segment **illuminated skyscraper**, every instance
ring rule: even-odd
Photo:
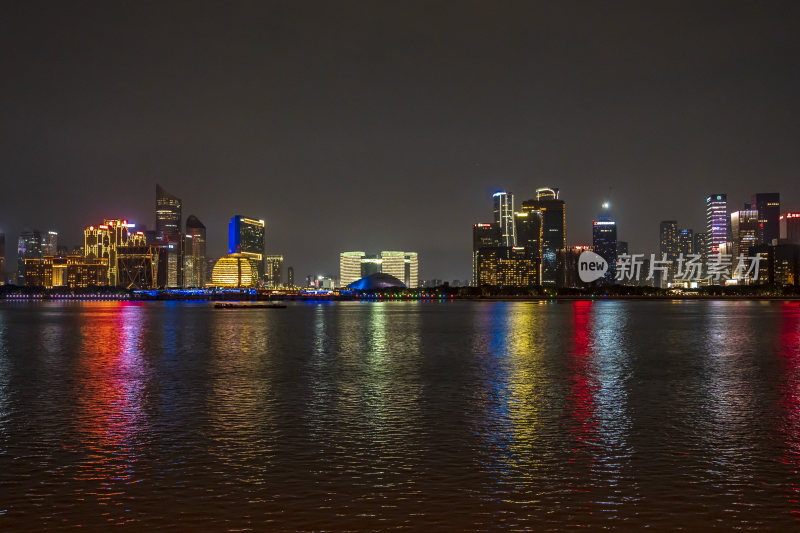
[[[180,234],[182,223],[182,212],[181,214],[182,203],[179,198],[169,193],[157,183],[156,188],[156,237],[163,237],[172,236],[176,237]]]
[[[156,277],[157,261],[157,254],[146,242],[144,232],[135,230],[135,224],[130,223],[126,220],[105,220],[103,224],[86,228],[84,232],[85,239],[84,252],[86,258],[105,259],[108,263],[108,285],[129,288],[151,288]]]
[[[206,282],[206,228],[198,218],[191,214],[187,219],[186,224],[186,229],[184,255],[183,286],[187,287],[204,287]]]
[[[295,286],[295,281],[294,270],[293,266],[289,266],[287,270],[287,286],[291,288]]]
[[[263,219],[255,219],[246,217],[239,215],[235,215],[229,224],[229,254],[240,253],[255,265],[259,281],[264,278],[264,266],[263,259],[265,244],[265,223]]]
[[[511,247],[516,246],[516,234],[514,222],[514,194],[500,191],[493,194],[494,208],[494,221],[500,231],[501,245],[507,247]]]
[[[719,247],[727,242],[728,238],[728,219],[727,194],[714,194],[707,197],[706,202],[707,217],[706,232],[707,254],[709,256],[719,253]]]
[[[692,254],[696,253],[694,245],[695,244],[694,233],[692,229],[680,229],[678,235],[678,254],[683,254],[685,258]]]
[[[17,285],[25,285],[25,259],[42,259],[44,255],[44,251],[45,241],[41,232],[37,230],[26,230],[21,232],[18,238],[17,255]]]
[[[751,246],[755,246],[759,241],[760,226],[759,223],[759,212],[754,209],[748,209],[749,205],[748,203],[745,209],[731,213],[731,230],[733,247],[732,252],[733,256],[737,257],[741,254],[748,257],[748,252]]]
[[[780,219],[780,193],[756,193],[752,197],[751,209],[757,210],[759,223],[758,232],[758,243],[772,244],[773,240],[780,237],[779,221]]]
[[[500,234],[500,230],[497,225],[490,223],[477,223],[473,225],[473,254],[472,267],[473,269],[472,282],[474,286],[478,286],[480,277],[478,256],[481,249],[499,247],[501,238]]]
[[[542,222],[542,236],[541,247],[542,251],[541,274],[541,281],[543,285],[557,286],[562,287],[565,283],[564,254],[558,252],[566,249],[566,231],[565,202],[559,198],[559,192],[557,188],[540,188],[536,190],[537,196],[535,200],[527,200],[522,203],[522,212],[537,210],[541,212]]]
[[[274,288],[280,287],[282,285],[283,255],[275,254],[269,254],[264,256],[265,272],[265,282],[267,287]]]
[[[707,259],[707,251],[706,232],[695,232],[693,238],[693,253],[702,255],[702,263],[706,265]]]
[[[608,269],[604,277],[606,283],[615,283],[615,278],[617,255],[617,226],[610,213],[608,204],[603,204],[603,210],[599,215],[597,220],[593,221],[593,244],[594,252],[604,258],[608,264]]]
[[[402,278],[407,288],[417,288],[419,285],[419,271],[418,254],[414,252],[408,252],[404,254],[404,277]]]

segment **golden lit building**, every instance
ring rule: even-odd
[[[483,248],[478,253],[478,271],[480,277],[478,281],[480,286],[512,286],[519,287],[539,285],[539,270],[537,261],[530,258],[523,247],[498,247],[496,248]]]
[[[38,259],[25,259],[26,276],[25,281],[26,286],[32,286],[49,288],[56,287],[84,288],[92,286],[104,286],[108,284],[108,267],[107,260],[103,259],[87,258],[76,255],[69,255],[65,257],[48,256]]]
[[[256,286],[258,281],[258,270],[244,254],[234,253],[220,259],[216,262],[212,272],[212,285],[218,287],[244,288]]]
[[[135,247],[140,249],[146,246],[146,238],[143,232],[134,230],[135,226],[126,220],[104,220],[103,224],[86,228],[84,233],[85,237],[84,252],[86,258],[106,259],[108,264],[108,285],[113,286],[128,285],[122,283],[118,261],[118,247]],[[152,266],[152,253],[149,252]]]

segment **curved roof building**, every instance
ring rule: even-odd
[[[258,275],[257,270],[243,254],[230,254],[230,255],[219,259],[215,265],[212,272],[212,285],[219,287],[246,288],[257,285]]]
[[[358,290],[373,290],[396,287],[400,288],[404,288],[407,286],[397,278],[388,274],[382,273],[376,273],[360,279],[347,285],[348,288]]]

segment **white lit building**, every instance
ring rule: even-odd
[[[360,250],[350,252],[341,252],[340,257],[340,285],[344,287],[364,277],[377,273],[384,273],[395,277],[404,283],[409,288],[419,288],[419,261],[417,252],[389,251],[383,251],[376,255],[368,255]]]

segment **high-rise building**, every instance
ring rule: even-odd
[[[156,187],[156,237],[178,236],[180,234],[182,225],[182,203],[179,198],[171,194],[157,184]]]
[[[772,244],[774,240],[779,238],[780,202],[780,193],[757,193],[752,196],[751,209],[757,210],[758,216],[758,234],[757,238],[759,243]]]
[[[540,188],[536,190],[536,200],[527,200],[522,203],[522,211],[527,212],[534,210],[540,211],[542,217],[541,262],[541,285],[560,286],[565,286],[564,254],[558,251],[566,249],[566,229],[565,202],[559,198],[559,192],[557,188]]]
[[[291,288],[295,287],[295,282],[294,267],[290,265],[287,269],[287,286]]]
[[[516,246],[516,234],[514,220],[514,194],[507,192],[499,191],[493,194],[494,208],[494,222],[500,230],[501,242],[501,246],[510,247]]]
[[[599,215],[597,220],[593,221],[593,247],[595,252],[606,260],[608,264],[608,269],[604,276],[605,283],[614,283],[616,275],[617,247],[617,229],[616,222],[611,215],[609,208],[609,204],[605,203],[603,206],[603,210]]]
[[[629,253],[629,249],[628,242],[626,241],[618,241],[617,244],[617,256],[623,255]]]
[[[157,262],[157,252],[147,244],[144,232],[135,231],[135,224],[130,223],[126,220],[104,220],[103,224],[86,228],[84,232],[84,253],[87,258],[105,259],[108,263],[108,285],[113,286],[131,288],[151,288],[156,277]]]
[[[711,256],[719,252],[719,247],[728,241],[728,224],[729,218],[728,213],[727,198],[727,194],[712,194],[707,197],[706,202],[706,234],[707,256]]]
[[[42,259],[44,255],[44,243],[42,233],[37,230],[26,230],[21,232],[18,238],[17,255],[17,285],[25,285],[25,259]]]
[[[275,254],[268,254],[264,256],[265,270],[265,278],[266,286],[270,288],[276,288],[282,286],[283,255]]]
[[[704,265],[707,261],[707,253],[706,232],[695,232],[693,238],[693,253],[700,254],[702,258],[701,261]]]
[[[690,255],[696,253],[694,245],[695,243],[694,233],[692,229],[680,229],[678,235],[678,255],[682,254],[686,258]]]
[[[405,284],[407,288],[417,288],[419,284],[419,265],[418,254],[414,252],[390,251],[383,251],[376,255],[368,255],[363,251],[340,252],[340,268],[339,275],[340,285],[344,287],[364,277],[377,273],[384,273],[395,277]]]
[[[737,257],[741,254],[747,256],[749,252],[750,247],[759,243],[760,226],[759,217],[759,212],[754,209],[748,209],[749,205],[744,209],[731,213],[731,232],[733,245],[732,250],[733,257]]]
[[[43,239],[42,248],[42,253],[45,255],[55,256],[58,255],[58,233],[54,231],[48,231],[47,233],[42,235]]]
[[[204,287],[206,283],[206,229],[202,222],[194,215],[190,215],[187,219],[186,224],[184,255],[183,284],[186,287]]]
[[[256,219],[245,217],[241,215],[235,215],[231,220],[229,224],[229,254],[241,254],[254,264],[257,272],[258,280],[262,280],[264,276],[264,268],[263,257],[265,246],[265,223],[263,219]]]
[[[780,239],[788,241],[789,243],[800,244],[800,212],[789,212],[780,216],[779,223],[779,235]]]
[[[472,277],[473,281],[473,285],[477,286],[479,277],[479,271],[478,252],[483,248],[491,248],[500,246],[501,235],[499,227],[492,223],[477,223],[473,225],[473,246],[472,265],[473,273]]]
[[[674,220],[667,220],[660,223],[659,236],[659,252],[662,256],[666,255],[668,261],[675,261],[678,256],[680,247],[678,223]]]

